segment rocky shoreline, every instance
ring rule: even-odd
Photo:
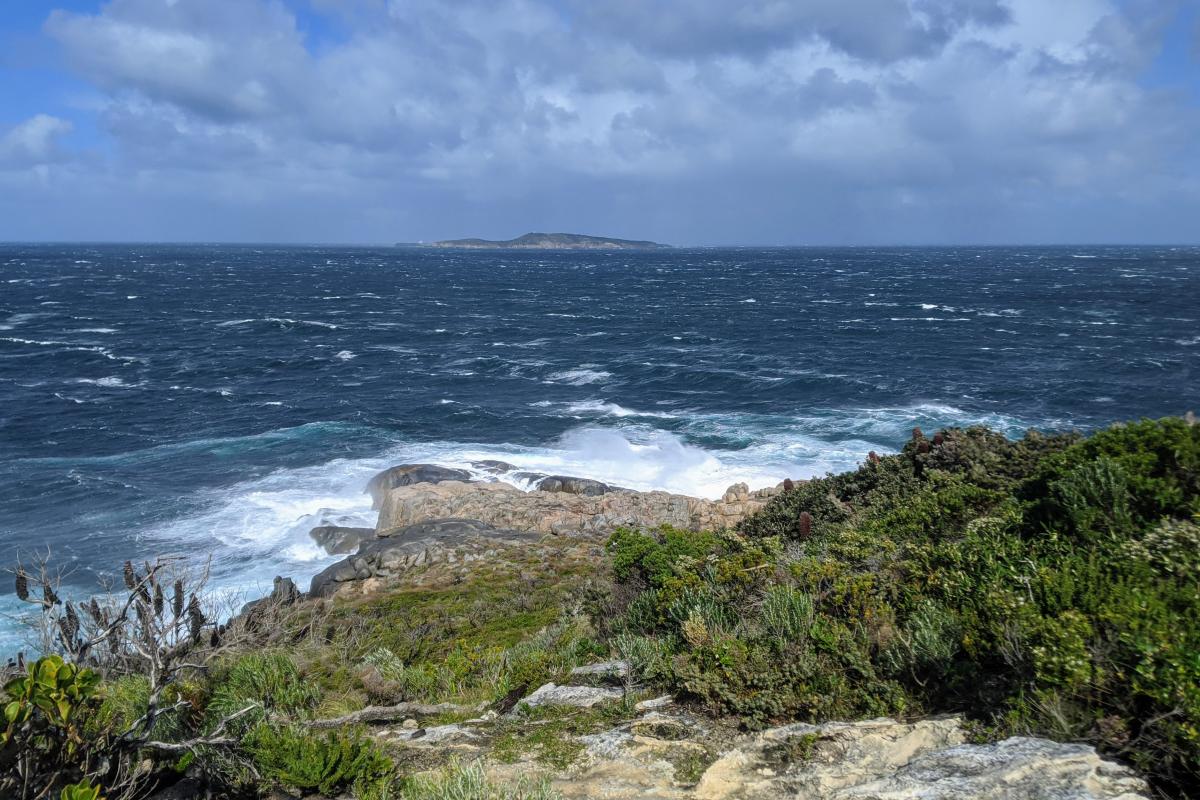
[[[450,709],[409,703],[360,711],[347,724],[373,720],[372,737],[409,753],[416,762],[469,762],[489,781],[513,787],[530,774],[547,775],[544,757],[498,757],[502,742],[542,708],[559,714],[617,705],[628,711],[610,727],[571,737],[575,753],[568,766],[549,772],[547,785],[561,798],[703,798],[707,800],[765,800],[835,798],[870,800],[947,800],[963,797],[1015,800],[1146,800],[1149,786],[1131,769],[1101,757],[1093,747],[1025,736],[972,744],[971,728],[958,717],[784,725],[749,734],[668,696],[649,698],[630,683],[627,662],[607,661],[576,667],[565,684],[548,683],[513,699],[499,712],[494,708],[456,722],[437,724],[419,721]],[[605,537],[620,526],[648,528],[667,525],[696,530],[731,528],[793,482],[752,491],[744,484],[732,485],[718,501],[661,492],[639,492],[571,476],[523,475],[528,491],[475,473],[427,464],[404,464],[378,474],[367,487],[380,513],[376,528],[316,527],[310,534],[328,553],[348,555],[313,578],[306,598],[289,579],[277,578],[273,596],[258,602],[285,606],[303,602],[353,601],[426,587],[443,589],[490,565],[531,560],[549,566],[597,561]],[[493,462],[471,465],[486,475],[513,473],[513,465]],[[255,602],[242,615],[251,618]]]
[[[752,491],[744,482],[730,486],[718,501],[660,491],[635,491],[580,477],[522,472],[509,463],[490,461],[471,465],[488,477],[476,478],[470,471],[431,464],[401,464],[377,474],[366,487],[380,516],[374,529],[321,525],[309,532],[314,541],[331,555],[348,555],[312,578],[309,593],[316,597],[375,592],[397,582],[411,569],[441,562],[456,563],[495,557],[502,548],[534,544],[541,536],[578,537],[598,541],[620,527],[654,528],[664,525],[695,531],[732,528],[784,489],[784,483]],[[528,491],[495,478],[506,473],[530,486]]]

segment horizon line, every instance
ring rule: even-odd
[[[666,249],[688,250],[703,249],[785,249],[948,248],[1029,247],[1200,247],[1200,241],[1191,242],[1116,241],[1110,242],[995,242],[981,241],[977,242],[920,242],[860,243],[782,243],[664,244]],[[15,240],[0,240],[0,246],[188,246],[221,247],[363,248],[376,249],[457,249],[448,247],[432,248],[433,240],[426,242],[301,242],[234,240],[95,240],[91,239],[33,240]],[[631,252],[634,248],[613,248],[612,252]],[[522,248],[501,248],[494,249],[521,252]],[[607,252],[601,248],[585,248],[590,252]],[[485,250],[489,248],[461,248],[473,250]],[[540,251],[540,248],[526,248],[531,251]]]

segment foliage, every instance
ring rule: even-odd
[[[437,773],[410,777],[401,783],[400,796],[404,800],[561,800],[561,796],[549,788],[548,781],[529,781],[515,787],[501,786],[489,781],[482,767],[477,763],[466,765],[456,762],[448,765]]]
[[[77,783],[64,786],[60,793],[60,800],[104,800],[100,787],[93,785],[86,779]]]
[[[345,789],[352,788],[356,797],[377,796],[389,782],[394,770],[392,763],[371,740],[363,736],[337,731],[315,733],[296,726],[277,726],[263,723],[252,729],[246,737],[244,745],[265,777],[291,788],[302,790],[314,790],[331,797]]]
[[[101,678],[94,671],[65,662],[59,655],[49,655],[29,664],[25,674],[10,680],[4,686],[4,728],[0,735],[0,792],[11,791],[15,794],[19,787],[45,785],[49,787],[80,777],[86,771],[88,746],[84,731],[87,715],[94,710],[96,689]]]
[[[281,652],[248,653],[232,662],[223,676],[218,678],[207,708],[207,715],[212,723],[248,708],[253,710],[239,719],[239,728],[245,730],[271,713],[298,716],[314,706],[318,698],[318,690],[305,680],[291,657]]]
[[[918,431],[899,455],[870,460],[856,471],[803,482],[777,496],[735,534],[620,531],[608,542],[616,574],[631,591],[614,592],[613,646],[630,659],[643,681],[665,685],[756,726],[790,718],[825,719],[892,713],[966,712],[996,734],[1030,733],[1089,742],[1146,770],[1165,792],[1200,782],[1200,508],[1200,427],[1169,419],[1116,426],[1089,437],[1029,435],[1015,442],[982,428],[944,430],[929,440]]]

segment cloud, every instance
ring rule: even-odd
[[[694,0],[687,2],[616,0],[600,4],[579,0],[572,0],[572,7],[583,25],[612,37],[633,42],[640,47],[669,56],[697,58],[729,54],[753,57],[819,38],[849,55],[874,61],[889,62],[907,58],[931,56],[944,46],[956,32],[970,25],[994,26],[1008,22],[1008,10],[997,0],[861,0],[852,4],[843,0],[812,0],[803,3],[774,0],[753,0],[733,4],[719,0]]]
[[[0,169],[19,169],[59,162],[69,157],[61,145],[60,139],[71,132],[73,126],[69,121],[45,114],[38,114],[16,125],[0,136]]]
[[[492,0],[316,0],[303,17],[281,0],[113,0],[93,14],[54,11],[44,26],[74,72],[102,97],[94,117],[109,155],[30,193],[68,190],[71,179],[105,187],[115,202],[154,210],[160,238],[395,240],[467,234],[512,235],[530,227],[580,228],[692,242],[941,240],[1054,238],[1052,226],[1101,238],[1160,228],[1182,207],[1197,210],[1197,110],[1172,93],[1146,89],[1138,79],[1162,43],[1167,16],[1124,12],[1116,0],[1071,0],[1050,7],[1041,0],[755,0],[734,4],[705,0]],[[38,147],[54,161],[63,130],[46,128]],[[92,193],[77,190],[71,202],[81,206]]]

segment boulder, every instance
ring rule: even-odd
[[[480,461],[471,462],[471,466],[480,471],[493,475],[515,472],[519,468],[509,463],[497,460],[482,460]]]
[[[363,541],[374,538],[375,532],[374,528],[346,527],[331,525],[322,525],[312,529],[309,534],[315,543],[331,555],[341,555],[355,552]]]
[[[373,497],[373,508],[378,509],[388,491],[396,487],[424,483],[437,483],[443,481],[469,481],[473,476],[466,470],[428,464],[407,464],[392,467],[374,476],[369,482],[365,491]]]
[[[598,496],[621,490],[605,483],[591,479],[568,476],[548,476],[537,481],[534,485],[534,489],[550,492],[559,492],[587,496]]]
[[[322,571],[312,579],[310,594],[315,597],[332,596],[346,583],[374,578],[395,579],[411,569],[437,563],[451,563],[477,561],[492,557],[497,545],[534,544],[539,537],[534,534],[497,528],[477,520],[452,518],[426,521],[389,531],[382,535],[363,542],[354,554]]]

